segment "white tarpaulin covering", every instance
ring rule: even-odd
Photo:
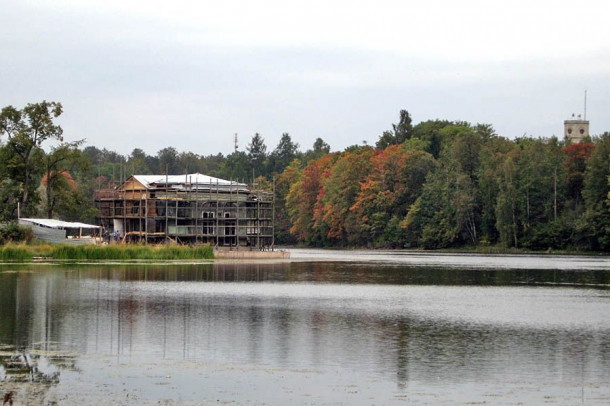
[[[246,187],[247,185],[240,183],[230,181],[209,176],[198,173],[192,173],[194,174],[178,175],[153,175],[132,175],[135,179],[148,189],[154,184],[161,184],[165,185],[166,183],[170,185],[183,184],[221,186],[237,186]]]

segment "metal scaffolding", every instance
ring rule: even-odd
[[[179,182],[176,176],[161,175],[156,177],[136,175],[132,176],[115,189],[97,191],[96,200],[99,224],[109,233],[118,233],[123,241],[151,242],[158,243],[172,241],[183,244],[207,243],[237,249],[243,247],[262,250],[273,250],[274,242],[274,191],[264,191],[241,183],[226,181],[197,174],[183,176]],[[199,181],[202,176],[205,181]]]

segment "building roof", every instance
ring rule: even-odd
[[[148,189],[157,185],[180,185],[184,184],[214,186],[233,186],[246,187],[246,184],[235,182],[213,177],[199,173],[191,173],[193,174],[177,175],[133,175],[133,178],[137,180],[141,184]]]
[[[62,229],[69,228],[73,228],[96,229],[101,227],[93,225],[77,222],[69,222],[53,219],[47,219],[25,218],[20,218],[19,221],[21,222],[25,222],[40,226],[51,228]]]

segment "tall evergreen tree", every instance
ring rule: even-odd
[[[283,172],[286,167],[297,157],[298,149],[298,144],[293,142],[289,134],[284,132],[275,150],[269,156],[270,169],[273,174],[277,174]]]
[[[259,133],[255,133],[247,147],[248,156],[251,161],[253,173],[254,177],[267,175],[264,167],[265,161],[267,157],[267,148],[263,138]]]

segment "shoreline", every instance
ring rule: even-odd
[[[17,267],[26,265],[49,266],[64,265],[68,266],[109,265],[148,266],[172,266],[176,265],[189,266],[208,264],[261,264],[284,263],[328,262],[384,263],[405,266],[413,266],[474,269],[529,269],[529,263],[533,260],[544,269],[586,269],[610,271],[610,256],[598,254],[590,255],[581,254],[577,255],[565,253],[497,253],[430,251],[416,250],[325,249],[307,248],[283,248],[275,251],[225,251],[220,256],[216,250],[213,258],[118,258],[110,258],[104,259],[35,257],[28,261],[0,261],[0,266]]]
[[[413,248],[382,248],[360,247],[314,247],[295,245],[288,245],[286,246],[278,246],[282,249],[337,251],[345,252],[356,251],[384,252],[425,253],[443,253],[451,255],[464,254],[503,255],[559,255],[582,256],[603,256],[610,257],[610,252],[600,251],[564,250],[555,250],[551,249],[543,250],[533,250],[522,248],[507,248],[496,246],[462,247],[433,249]]]
[[[32,244],[22,243],[8,243],[0,246],[0,264],[26,263],[28,264],[89,262],[96,263],[104,262],[133,263],[149,262],[162,263],[189,263],[206,262],[212,260],[233,260],[248,261],[271,260],[296,260],[301,261],[305,259],[303,254],[292,257],[292,252],[300,253],[304,252],[313,253],[318,259],[326,256],[322,253],[328,253],[331,258],[353,254],[377,256],[381,255],[396,256],[447,256],[532,257],[569,257],[610,258],[610,252],[569,250],[543,250],[537,251],[519,248],[508,248],[497,246],[448,248],[429,250],[418,248],[402,248],[398,249],[355,247],[309,247],[297,245],[276,245],[273,250],[252,250],[248,247],[215,247],[211,245],[154,245],[130,244],[84,245],[79,246],[60,244],[42,244],[36,242]]]
[[[514,264],[525,258],[546,258],[559,264],[557,269],[562,269],[561,258],[566,259],[600,261],[610,261],[610,253],[602,252],[567,251],[534,251],[522,249],[490,247],[483,249],[475,247],[455,249],[426,250],[422,249],[380,249],[349,247],[333,248],[316,248],[296,246],[277,246],[272,250],[261,251],[248,248],[238,249],[227,247],[214,247],[210,245],[189,246],[185,245],[142,245],[122,244],[74,246],[43,244],[8,244],[0,245],[0,265],[55,265],[59,264],[74,265],[104,264],[147,265],[191,265],[202,264],[218,261],[227,261],[261,263],[268,262],[309,262],[314,261],[337,262],[342,261],[391,262],[415,265],[420,261],[424,263],[442,265],[444,257],[448,259],[449,266],[470,266],[477,268],[487,265],[503,268],[522,268],[524,265]],[[484,260],[478,261],[468,260],[477,258]],[[502,263],[503,258],[507,264]]]

